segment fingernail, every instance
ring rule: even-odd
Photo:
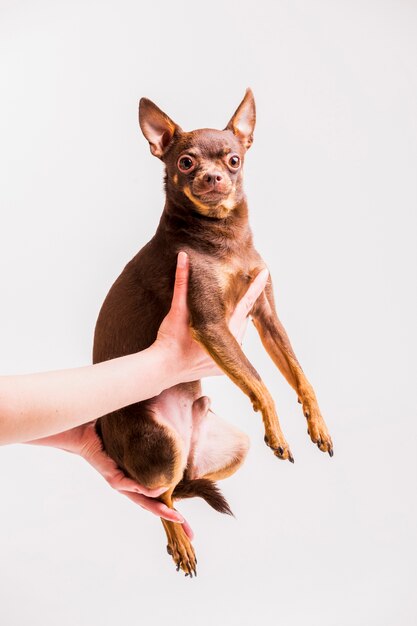
[[[177,264],[179,268],[185,268],[186,266],[187,259],[187,255],[185,252],[181,251],[178,255]]]
[[[185,519],[183,517],[179,516],[177,516],[177,522],[181,524],[185,523]]]

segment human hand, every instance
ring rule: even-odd
[[[178,256],[174,290],[170,310],[162,322],[154,346],[158,347],[171,357],[174,366],[178,372],[179,382],[188,382],[204,377],[224,374],[211,357],[192,337],[189,321],[189,313],[187,303],[187,293],[189,269],[189,262],[188,255],[184,252],[180,252]],[[262,292],[268,279],[269,273],[265,267],[256,277],[250,285],[246,293],[237,305],[229,321],[229,328],[239,343],[241,343],[247,326],[249,314],[255,302]]]
[[[27,442],[32,444],[56,447],[81,456],[100,473],[112,488],[129,498],[133,502],[150,512],[169,521],[182,523],[184,530],[190,539],[193,540],[193,531],[189,525],[177,511],[168,507],[163,503],[155,499],[164,492],[165,488],[151,490],[146,488],[127,476],[107,454],[102,448],[102,444],[95,430],[94,422],[91,422],[52,436]]]

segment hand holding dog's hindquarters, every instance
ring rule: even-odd
[[[64,432],[34,441],[37,445],[45,445],[55,447],[79,455],[100,473],[111,487],[120,493],[128,497],[131,501],[152,513],[169,521],[180,523],[189,539],[193,540],[193,533],[189,525],[178,512],[155,499],[160,496],[164,489],[149,490],[128,477],[124,473],[110,457],[103,451],[102,444],[94,428],[94,421],[74,428]]]
[[[173,370],[178,378],[177,382],[187,382],[210,376],[215,376],[224,374],[209,354],[193,339],[190,328],[187,301],[187,294],[189,270],[189,261],[187,253],[179,252],[173,296],[170,311],[161,324],[154,346],[164,351],[166,358],[170,360]],[[269,275],[268,270],[264,268],[253,280],[244,296],[237,305],[229,321],[229,329],[240,344],[247,328],[248,317],[253,306],[265,287]]]
[[[160,353],[156,363],[167,363],[166,387],[170,387],[178,382],[187,382],[205,376],[219,375],[223,373],[211,358],[192,337],[189,324],[189,314],[187,304],[188,273],[189,269],[188,256],[180,252],[171,310],[162,323],[154,347]],[[92,423],[83,424],[56,434],[31,441],[31,443],[56,447],[80,455],[102,475],[110,486],[147,510],[169,521],[181,523],[185,533],[191,540],[193,536],[191,528],[178,512],[156,499],[165,489],[150,490],[128,477],[106,453]],[[251,284],[246,294],[238,304],[230,322],[230,328],[240,343],[243,337],[247,323],[247,317],[258,297],[264,289],[268,276],[267,270],[263,270]],[[141,388],[135,390],[139,397],[131,400],[140,399]],[[125,358],[135,359],[140,354]],[[144,387],[143,376],[140,388]]]

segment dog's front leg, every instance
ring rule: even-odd
[[[276,456],[283,459],[287,459],[293,462],[293,458],[289,447],[284,437],[280,427],[273,399],[258,373],[246,357],[238,343],[223,320],[202,323],[192,329],[194,338],[202,345],[221,368],[233,381],[251,400],[255,411],[261,410],[265,431],[265,441],[273,450]]]
[[[269,280],[264,291],[258,299],[252,311],[253,322],[258,331],[265,348],[281,372],[296,392],[308,424],[308,432],[313,442],[323,451],[333,457],[333,444],[326,425],[320,411],[314,390],[305,375],[295,355],[287,334],[276,313],[271,281]]]

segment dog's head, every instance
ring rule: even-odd
[[[191,205],[194,210],[208,217],[219,218],[226,218],[243,198],[242,169],[245,152],[252,145],[256,114],[253,93],[248,88],[242,101],[224,130],[200,129],[186,133],[150,100],[142,98],[139,105],[139,122],[143,133],[150,145],[151,152],[165,163],[167,196],[176,203],[186,207]]]

